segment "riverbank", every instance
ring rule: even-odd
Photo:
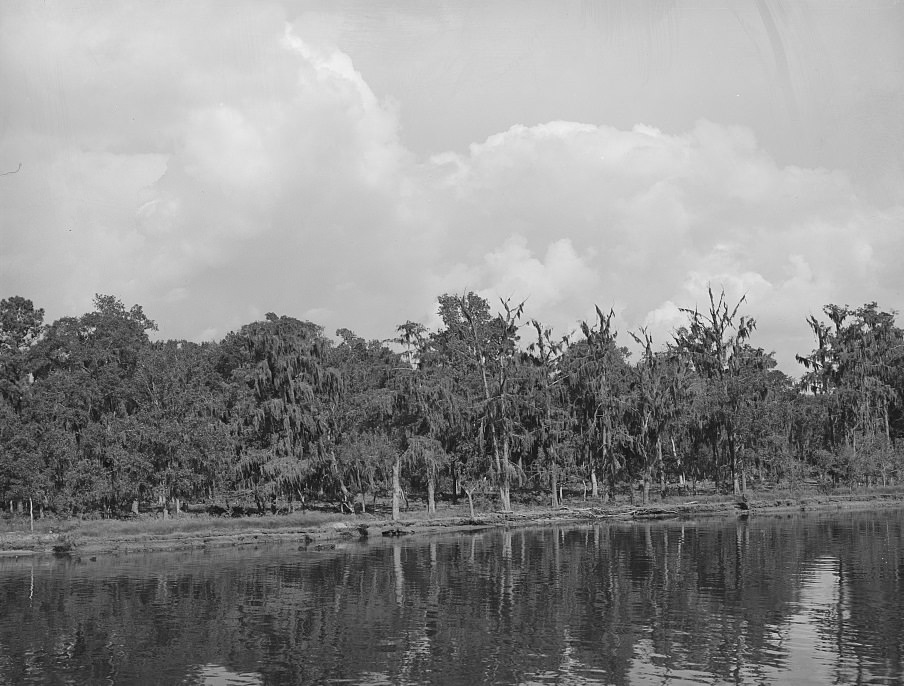
[[[686,520],[707,517],[744,517],[815,511],[866,510],[904,506],[904,489],[882,489],[870,493],[790,495],[786,492],[759,492],[742,501],[729,496],[669,497],[646,506],[617,501],[606,504],[575,498],[556,510],[532,504],[517,505],[512,512],[478,512],[472,519],[466,505],[443,504],[435,515],[428,516],[426,512],[404,512],[398,521],[393,521],[380,509],[374,514],[356,515],[310,511],[289,514],[245,517],[234,519],[191,514],[169,519],[142,518],[127,520],[43,520],[36,522],[34,531],[28,530],[28,520],[5,521],[5,530],[0,530],[0,557],[19,557],[39,554],[90,555],[236,546],[289,541],[313,549],[332,546],[338,541],[380,536],[425,535],[443,531],[469,531],[502,526],[509,527],[585,521],[674,519]]]

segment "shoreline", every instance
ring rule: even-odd
[[[742,518],[806,512],[862,511],[904,507],[904,489],[872,494],[841,494],[790,496],[765,492],[745,500],[680,497],[642,506],[620,503],[589,505],[586,500],[564,505],[557,509],[527,504],[509,512],[477,512],[472,520],[466,507],[456,506],[430,517],[424,512],[406,512],[398,521],[372,514],[308,516],[315,521],[292,521],[291,515],[271,515],[233,519],[186,516],[167,520],[57,520],[58,531],[0,531],[0,559],[46,555],[69,555],[74,556],[141,553],[231,547],[272,543],[297,543],[316,551],[336,542],[381,537],[403,537],[432,535],[437,533],[478,531],[491,528],[613,521],[691,520],[701,518]],[[295,520],[306,520],[303,512]]]

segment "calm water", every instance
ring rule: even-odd
[[[76,560],[47,558],[0,561],[0,683],[259,684],[263,683],[442,684],[760,684],[903,683],[904,664],[904,511],[686,523],[608,524],[490,532],[413,540],[373,540],[319,551],[291,546]]]

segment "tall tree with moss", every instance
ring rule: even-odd
[[[161,497],[165,499],[214,498],[222,495],[223,489],[232,485],[228,475],[231,469],[228,406],[229,391],[226,381],[215,371],[219,348],[214,344],[198,344],[186,341],[164,341],[150,344],[141,351],[134,379],[134,392],[139,408],[136,414],[136,432],[130,448],[145,457],[152,466],[151,492],[142,495]]]
[[[263,321],[254,322],[227,336],[222,345],[225,365],[234,381],[248,391],[243,402],[234,408],[237,459],[236,475],[249,491],[260,510],[280,496],[302,498],[308,478],[313,473],[319,457],[318,449],[325,432],[323,401],[341,392],[339,375],[326,364],[328,342],[317,325],[290,317],[268,313]]]
[[[727,461],[733,492],[738,495],[746,490],[746,465],[738,448],[738,424],[744,393],[742,379],[747,358],[746,344],[756,327],[755,320],[738,313],[745,300],[743,296],[734,306],[730,305],[723,289],[717,298],[709,287],[709,307],[705,310],[681,308],[690,320],[675,333],[675,346],[699,376],[706,380],[708,386],[706,390],[710,399],[709,410],[711,423],[716,432],[715,439]]]
[[[0,498],[3,502],[15,500],[21,502],[36,498],[42,500],[47,493],[45,466],[40,453],[41,425],[34,421],[35,417],[29,406],[34,358],[33,351],[44,330],[43,309],[35,308],[31,300],[18,296],[0,300]]]
[[[602,496],[605,500],[614,492],[618,478],[624,466],[623,447],[628,437],[625,422],[626,403],[630,379],[630,370],[627,363],[628,349],[617,345],[617,333],[613,324],[614,312],[605,313],[596,307],[597,321],[592,323],[581,322],[580,328],[582,337],[569,345],[562,359],[562,366],[574,435],[584,475],[590,479],[592,498],[599,497],[599,476],[605,481]]]
[[[641,357],[632,368],[632,377],[629,413],[631,417],[630,431],[632,452],[637,460],[641,479],[643,504],[647,504],[654,475],[657,471],[664,482],[665,469],[663,444],[679,418],[682,405],[681,398],[686,389],[682,359],[671,351],[654,351],[652,337],[644,329],[638,334],[631,334],[642,348]]]
[[[65,479],[67,507],[79,509],[100,509],[113,514],[148,486],[152,467],[131,447],[136,430],[135,415],[139,406],[134,390],[134,377],[142,350],[150,344],[148,332],[156,329],[156,324],[145,315],[140,304],[128,308],[115,296],[97,295],[94,300],[94,310],[80,317],[64,317],[50,325],[34,353],[35,395],[45,422],[63,429],[73,437],[72,443],[57,441],[59,447],[70,445],[75,452],[69,456]]]
[[[392,384],[394,371],[400,364],[397,354],[378,340],[366,341],[347,329],[338,329],[337,334],[341,340],[338,345],[330,349],[329,362],[340,381],[340,393],[325,395],[323,405],[326,430],[320,444],[325,464],[330,466],[330,475],[335,479],[342,499],[342,507],[346,506],[353,490],[360,498],[362,511],[366,511],[366,496],[376,490],[391,472],[393,462],[399,451],[393,434],[392,417],[395,400],[395,390]]]
[[[567,349],[567,338],[555,338],[549,328],[544,327],[535,319],[531,323],[536,339],[529,344],[523,359],[526,373],[522,382],[523,393],[521,407],[522,433],[529,436],[529,443],[536,457],[535,471],[545,475],[550,492],[552,508],[560,507],[560,480],[567,477],[575,466],[576,446],[574,427],[569,411],[566,382],[567,378],[562,366],[562,361]]]
[[[14,412],[21,413],[23,398],[31,379],[33,359],[32,350],[44,332],[44,309],[36,308],[31,300],[18,296],[0,300],[0,402],[5,402]]]
[[[493,315],[486,300],[471,292],[461,296],[447,294],[439,297],[439,312],[443,322],[443,329],[437,333],[438,342],[444,349],[457,373],[468,375],[476,382],[479,400],[478,411],[479,444],[489,460],[487,473],[498,493],[502,510],[511,510],[511,489],[513,478],[519,474],[517,465],[512,462],[512,439],[517,418],[514,381],[520,354],[517,345],[519,338],[518,330],[524,304],[515,305],[503,300],[501,312]]]
[[[823,409],[823,470],[829,470],[833,479],[881,480],[886,483],[891,472],[900,470],[901,456],[896,448],[897,442],[904,433],[904,331],[895,324],[895,313],[883,311],[873,302],[858,308],[828,304],[823,310],[832,324],[826,324],[812,317],[807,320],[816,337],[817,346],[809,355],[796,358],[807,370],[801,382],[818,400]]]
[[[439,476],[448,467],[450,471],[453,498],[457,495],[459,474],[462,466],[461,453],[456,454],[456,447],[461,444],[470,408],[463,391],[466,386],[456,376],[435,336],[419,323],[409,321],[397,327],[398,336],[394,341],[403,347],[402,363],[397,369],[395,382],[398,390],[394,421],[400,431],[404,449],[402,457],[413,473],[423,479],[428,495],[427,509],[430,514],[436,511],[435,497]]]

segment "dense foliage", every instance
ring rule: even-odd
[[[613,314],[601,312],[570,336],[558,337],[539,322],[524,320],[523,306],[504,301],[496,313],[485,299],[471,293],[438,297],[441,325],[434,332],[413,321],[400,325],[394,342],[365,341],[345,328],[330,339],[318,325],[271,313],[214,343],[150,340],[156,326],[137,304],[129,309],[114,296],[97,295],[92,312],[44,324],[44,311],[19,295],[0,301],[0,500],[12,510],[31,505],[67,514],[93,512],[116,515],[141,507],[193,502],[253,504],[258,510],[295,507],[313,497],[358,512],[380,493],[393,494],[396,509],[405,492],[425,493],[432,511],[438,491],[457,497],[494,493],[503,509],[511,509],[512,492],[546,490],[555,506],[563,483],[585,488],[590,497],[604,499],[626,489],[647,501],[653,489],[693,489],[704,479],[739,495],[755,484],[886,485],[904,477],[904,331],[874,303],[855,308],[826,305],[827,323],[810,317],[815,349],[798,357],[804,373],[798,382],[778,370],[772,354],[752,344],[757,323],[721,294],[712,294],[706,311],[684,310],[688,322],[659,348],[645,330],[630,333],[641,349],[635,360],[618,341]]]

